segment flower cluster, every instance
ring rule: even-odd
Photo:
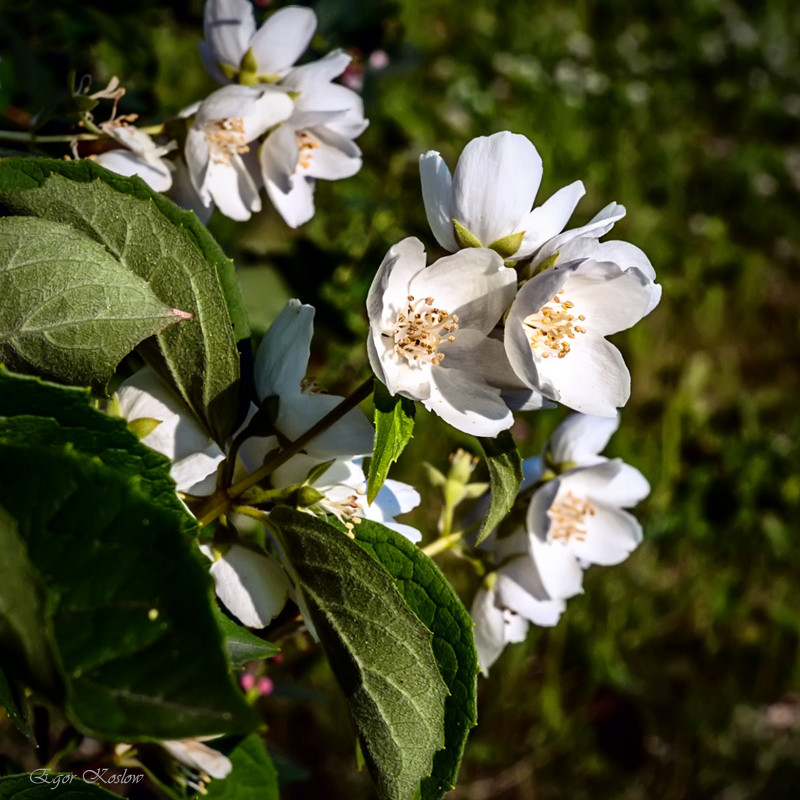
[[[145,444],[167,456],[172,462],[171,474],[181,495],[206,498],[216,490],[220,471],[229,470],[234,480],[259,469],[287,443],[296,440],[336,407],[344,398],[304,388],[313,332],[314,307],[290,299],[262,340],[255,357],[255,393],[258,400],[226,451],[213,441],[182,401],[150,366],[143,368],[122,383],[117,392],[117,409]],[[395,517],[415,508],[421,500],[416,490],[400,481],[387,480],[371,505],[365,498],[366,480],[362,465],[363,458],[372,453],[374,429],[358,408],[351,410],[292,457],[276,466],[268,475],[269,486],[261,489],[257,506],[269,509],[273,504],[290,503],[311,515],[334,515],[350,530],[365,518],[392,528],[414,542],[422,539],[419,530],[395,521]],[[262,629],[280,612],[293,589],[281,563],[273,551],[252,541],[205,542],[200,548],[213,562],[211,569],[219,599],[244,625]],[[234,512],[231,522],[246,533],[247,518]]]
[[[96,157],[106,168],[124,175],[139,174],[155,191],[168,192],[175,202],[196,212],[201,219],[207,220],[215,207],[233,220],[245,220],[261,209],[261,188],[265,188],[269,199],[288,225],[298,227],[314,215],[314,188],[316,179],[333,180],[353,176],[361,167],[361,153],[354,141],[367,127],[360,96],[335,80],[346,71],[352,57],[337,50],[317,61],[296,65],[316,30],[316,17],[312,9],[290,6],[276,11],[257,29],[251,3],[246,0],[207,0],[204,17],[205,40],[201,44],[201,55],[210,74],[223,87],[180,112],[188,124],[183,147],[175,161],[165,158],[178,147],[174,141],[159,147],[147,133],[134,127],[130,116],[112,120],[99,127],[120,146]]]
[[[639,471],[618,459],[608,459],[600,455],[618,424],[618,419],[572,414],[555,432],[542,456],[525,462],[525,478],[519,497],[526,500],[525,523],[501,539],[498,531],[488,540],[486,549],[493,557],[495,566],[474,598],[472,612],[476,624],[475,637],[481,666],[486,672],[507,643],[522,641],[530,623],[547,626],[556,625],[568,599],[581,592],[583,570],[592,564],[613,565],[622,562],[641,540],[642,532],[638,521],[626,510],[648,496],[650,486]]]
[[[585,226],[562,232],[584,190],[580,180],[562,189],[540,206],[532,209],[542,174],[541,158],[525,136],[504,132],[472,140],[463,151],[453,177],[438,152],[428,152],[420,157],[423,197],[429,223],[439,244],[454,253],[426,266],[424,249],[417,239],[407,239],[390,249],[372,283],[367,302],[371,328],[368,346],[371,367],[393,395],[397,393],[420,401],[460,431],[493,437],[513,424],[512,410],[538,408],[554,400],[583,413],[612,418],[630,395],[630,377],[620,353],[604,337],[632,326],[657,305],[661,290],[650,262],[641,250],[625,242],[598,242],[624,214],[624,208],[612,203]]]

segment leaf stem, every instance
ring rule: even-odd
[[[0,130],[0,140],[33,143],[68,143],[74,141],[95,141],[104,138],[112,138],[101,131],[97,133],[86,133],[51,135],[41,135],[26,131],[10,131]],[[163,132],[164,124],[157,124],[138,128],[139,131],[152,135],[157,135]]]
[[[231,501],[268,476],[277,468],[299,452],[311,441],[345,416],[371,394],[373,387],[373,378],[370,376],[326,415],[299,437],[285,448],[266,460],[264,464],[237,483],[225,489],[218,490],[199,511],[197,517],[201,527],[204,527],[221,515],[230,507]]]
[[[425,547],[421,548],[422,552],[431,557],[447,550],[460,542],[464,538],[465,531],[456,531],[456,532],[440,537]]]

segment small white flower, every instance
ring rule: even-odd
[[[612,565],[622,562],[642,539],[642,529],[635,517],[624,509],[632,507],[649,494],[649,483],[638,470],[618,459],[610,460],[598,455],[619,422],[574,414],[558,429],[551,442],[548,458],[560,468],[569,467],[534,493],[527,513],[527,529],[542,551],[554,549],[572,555],[579,565],[593,564]],[[545,570],[537,552],[537,562],[543,575]]]
[[[504,343],[511,366],[522,381],[545,396],[583,413],[611,417],[616,416],[616,409],[627,402],[630,392],[630,376],[621,353],[603,337],[631,327],[652,308],[653,282],[637,267],[624,269],[612,262],[585,260],[547,269],[529,280],[519,291],[507,316]]]
[[[424,246],[411,236],[392,247],[383,261],[369,290],[367,306],[371,329],[368,341],[368,354],[373,371],[393,395],[398,393],[421,402],[457,429],[479,436],[494,437],[513,423],[513,417],[501,396],[500,381],[508,367],[501,341],[488,337],[512,300],[516,285],[516,272],[503,266],[501,258],[491,250],[473,248],[442,258],[427,268]]]
[[[205,431],[184,403],[157,374],[151,367],[145,367],[123,382],[116,393],[121,416],[129,421],[146,420],[148,425],[155,424],[154,429],[141,439],[142,443],[168,457],[172,463],[170,473],[177,486],[178,491],[193,495],[203,496],[212,494],[216,486],[217,467],[225,458],[224,452]]]
[[[254,87],[234,85],[217,90],[198,106],[183,110],[183,115],[188,116],[196,112],[194,121],[188,132],[184,154],[191,182],[204,208],[214,204],[228,217],[240,221],[245,220],[261,208],[258,182],[260,178],[256,154],[249,145],[272,127],[291,115],[294,103],[285,92],[272,86]]]
[[[295,96],[294,110],[291,116],[268,135],[260,151],[260,160],[264,183],[271,201],[288,225],[294,228],[308,221],[314,214],[313,194],[316,179],[336,180],[352,176],[360,170],[362,163],[360,148],[352,141],[367,127],[361,98],[353,91],[331,81],[345,70],[351,57],[340,51],[334,51],[318,61],[294,69],[281,82],[281,86]]]
[[[201,793],[208,793],[203,785],[212,779],[222,779],[228,776],[232,770],[233,766],[230,760],[222,753],[204,744],[202,739],[186,739],[182,740],[163,740],[158,743],[174,758],[190,770],[189,774],[196,779],[189,782],[193,789],[200,789]]]
[[[172,164],[162,157],[175,148],[174,141],[164,146],[157,146],[149,135],[130,125],[126,119],[122,118],[102,123],[99,127],[124,148],[107,151],[96,156],[95,161],[115,173],[126,176],[138,175],[156,192],[166,192],[172,184]]]
[[[490,667],[498,658],[507,644],[524,641],[529,627],[528,621],[512,609],[501,607],[497,604],[495,589],[496,573],[488,579],[489,587],[485,584],[479,589],[474,598],[471,609],[471,615],[474,622],[474,638],[480,667],[484,675],[488,676]]]
[[[212,77],[220,83],[274,83],[285,75],[309,45],[318,24],[313,10],[296,6],[291,6],[275,11],[257,31],[252,4],[246,0],[207,0],[204,13],[204,32],[206,39],[200,43],[201,56]]]
[[[490,136],[473,139],[463,150],[453,176],[438,152],[430,151],[419,157],[423,197],[428,220],[435,237],[442,247],[452,252],[467,244],[461,242],[454,221],[476,240],[475,244],[487,247],[496,246],[504,257],[519,260],[526,258],[545,242],[563,230],[578,202],[585,192],[582,182],[577,181],[558,191],[540,207],[532,208],[542,177],[542,161],[534,145],[524,136],[504,131]]]

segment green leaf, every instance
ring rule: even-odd
[[[173,203],[151,190],[141,179],[121,177],[88,160],[69,162],[46,159],[6,159],[0,162],[0,202],[12,214],[38,217],[69,224],[106,247],[109,253],[127,269],[147,281],[157,297],[165,304],[195,315],[192,319],[157,336],[162,366],[185,400],[206,423],[219,442],[229,435],[238,411],[239,357],[235,342],[249,337],[242,301],[232,264],[192,212],[181,211]]]
[[[376,523],[363,519],[355,526],[356,542],[390,573],[409,607],[433,634],[432,647],[439,671],[450,693],[445,702],[445,748],[435,754],[432,774],[422,781],[421,800],[437,800],[454,787],[468,733],[477,721],[477,676],[479,668],[473,635],[473,622],[449,582],[430,558],[400,534]]]
[[[249,661],[274,657],[280,653],[280,648],[272,643],[261,639],[226,616],[219,608],[215,606],[215,616],[231,666],[238,668],[242,667]]]
[[[411,800],[419,791],[421,781],[431,773],[434,755],[443,745],[444,706],[447,694],[431,648],[431,635],[404,601],[392,577],[355,542],[338,529],[310,515],[281,506],[272,512],[268,520],[292,572],[306,617],[312,622],[327,654],[334,673],[347,698],[356,725],[363,752],[381,800]]]
[[[489,509],[480,529],[476,544],[480,544],[500,522],[510,510],[517,496],[523,478],[522,461],[510,432],[504,430],[496,439],[477,438],[486,458],[489,471],[491,492]]]
[[[0,218],[0,359],[18,369],[26,364],[41,372],[72,383],[103,385],[109,380],[119,362],[141,341],[188,317],[160,301],[146,281],[126,269],[101,245],[68,225],[31,217]]]
[[[375,419],[376,435],[372,458],[370,462],[367,487],[367,499],[369,504],[373,502],[386,478],[391,464],[397,460],[413,434],[415,415],[415,406],[413,401],[399,395],[391,396],[385,385],[376,379],[373,397],[375,408]]]
[[[219,733],[239,733],[255,727],[256,719],[232,680],[211,609],[211,579],[194,556],[175,513],[142,494],[129,478],[108,467],[101,459],[60,444],[45,446],[28,442],[29,427],[13,428],[21,418],[5,419],[0,439],[0,503],[7,512],[3,526],[4,557],[27,562],[36,575],[19,577],[29,595],[39,586],[47,600],[36,607],[36,628],[28,620],[26,609],[12,609],[11,622],[17,632],[24,629],[26,646],[17,653],[29,659],[31,637],[46,638],[63,683],[65,711],[77,728],[90,735],[127,741],[155,738],[177,739]],[[0,597],[7,608],[19,597],[20,585],[0,582]],[[18,531],[14,542],[13,518]]]
[[[30,709],[27,699],[14,682],[9,680],[5,673],[0,668],[0,704],[5,710],[11,720],[20,732],[33,744],[37,744],[30,721],[29,714]],[[8,521],[3,519],[4,512],[0,508],[0,530]],[[0,634],[0,642],[2,639],[2,634]]]
[[[60,773],[50,770],[38,770],[33,773],[27,773],[0,778],[0,800],[51,800],[55,797],[59,800],[119,800],[119,795],[110,792],[95,784],[86,782],[72,773]],[[56,781],[63,781],[57,785]]]
[[[218,748],[232,761],[233,769],[227,778],[213,781],[208,785],[205,797],[216,800],[279,800],[278,774],[261,738],[255,733],[243,739],[230,750],[223,747]]]
[[[189,535],[197,534],[198,526],[177,497],[175,484],[170,475],[171,462],[163,455],[140,443],[123,419],[111,417],[92,408],[90,392],[86,389],[56,385],[36,378],[11,374],[0,364],[0,430],[9,429],[5,417],[18,417],[10,428],[18,439],[42,445],[68,443],[76,450],[87,455],[95,456],[121,476],[126,476],[157,504],[175,513],[184,532]]]

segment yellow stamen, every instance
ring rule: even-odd
[[[231,160],[234,155],[247,153],[250,149],[247,143],[243,120],[240,116],[226,119],[212,121],[205,124],[204,128],[209,147],[210,155],[215,162],[227,166],[231,166]]]
[[[455,340],[454,334],[459,328],[457,315],[450,315],[448,311],[434,307],[434,297],[428,297],[417,300],[409,294],[407,309],[398,313],[393,332],[394,346],[395,352],[404,356],[407,360],[438,365],[444,359],[444,354],[437,351],[442,340],[450,342]]]
[[[596,510],[590,501],[576,497],[572,492],[567,492],[563,498],[553,503],[547,513],[551,521],[549,536],[551,540],[568,542],[572,537],[581,542],[585,541],[587,530],[584,526],[586,516],[595,516]]]
[[[546,304],[537,312],[526,317],[521,323],[529,340],[531,348],[538,351],[542,358],[548,358],[552,355],[563,359],[570,351],[570,345],[567,339],[574,339],[576,334],[586,334],[586,328],[575,323],[586,319],[583,314],[576,316],[570,312],[574,307],[574,303],[569,300],[563,300],[557,293],[551,301]]]

